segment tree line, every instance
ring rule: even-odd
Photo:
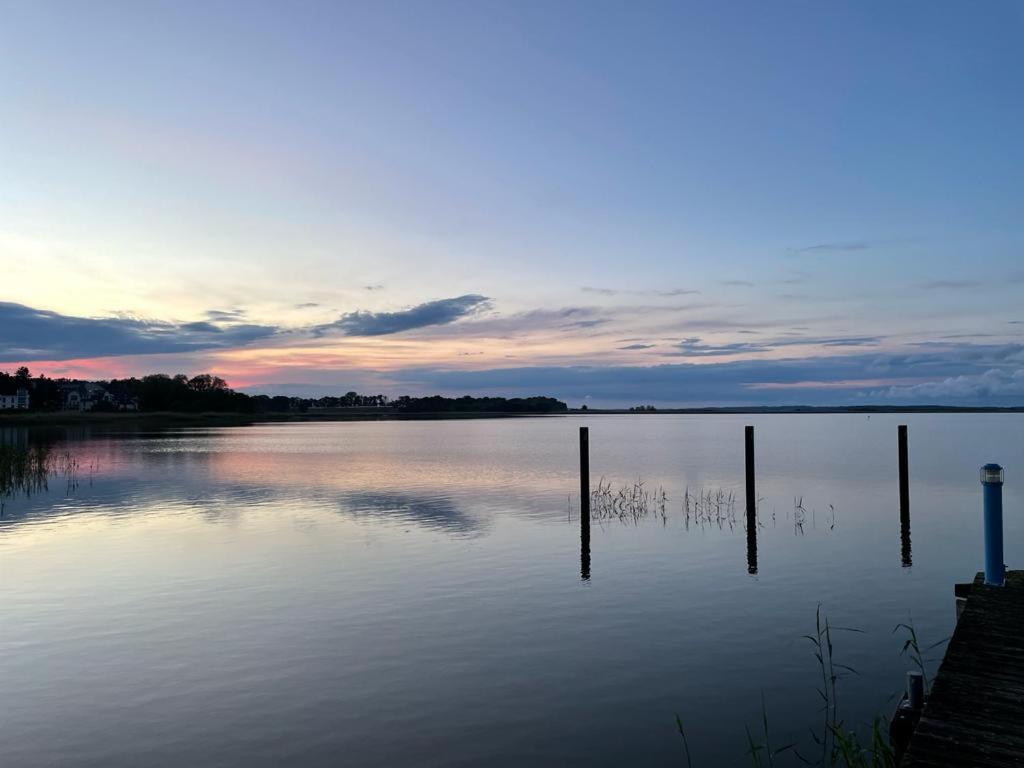
[[[309,398],[247,394],[233,390],[223,378],[207,373],[190,377],[184,374],[171,375],[160,373],[146,376],[94,381],[32,377],[28,367],[21,367],[13,374],[0,371],[0,394],[12,394],[21,388],[30,392],[30,410],[54,411],[64,409],[68,392],[97,385],[111,397],[96,400],[91,410],[120,410],[129,402],[139,411],[192,412],[269,413],[305,412],[317,409],[352,408],[378,408],[400,413],[490,412],[499,413],[554,413],[567,411],[566,403],[549,397],[512,398],[495,397],[470,397],[450,398],[438,396],[389,398],[381,394],[363,395],[351,390],[343,395]]]

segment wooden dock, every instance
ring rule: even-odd
[[[967,598],[907,751],[900,764],[901,768],[1024,767],[1024,571],[1008,572],[1005,588],[984,586],[982,573],[956,594]]]

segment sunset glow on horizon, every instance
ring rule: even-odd
[[[243,8],[225,3],[5,3],[0,42],[10,65],[0,69],[6,109],[0,128],[0,371],[23,365],[52,377],[105,379],[161,372],[214,372],[245,391],[311,395],[343,393],[549,395],[576,405],[901,404],[1008,405],[1024,399],[1024,189],[1020,184],[1024,119],[1024,10],[997,2],[983,14],[970,7],[877,4],[816,7],[797,15],[750,2],[733,6],[501,3],[310,4]]]

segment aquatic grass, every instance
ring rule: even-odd
[[[804,533],[804,526],[806,519],[807,512],[803,505],[803,496],[794,497],[793,522],[794,520],[794,532],[802,534]]]
[[[687,768],[693,768],[692,760],[685,731],[681,719],[677,713],[675,716],[676,723],[678,731],[683,740],[684,752],[687,764]]]
[[[649,518],[659,519],[666,526],[670,517],[669,496],[663,485],[652,488],[641,477],[631,483],[616,485],[602,476],[590,493],[590,516],[594,522],[615,521],[634,526]],[[733,489],[700,487],[695,490],[686,485],[679,508],[685,530],[695,526],[705,529],[711,527],[732,531],[741,526],[744,531],[748,525],[748,517],[739,515],[737,493]],[[815,510],[808,511],[804,505],[802,496],[795,496],[793,510],[794,533],[804,535],[808,521],[811,528],[816,528]],[[828,531],[835,531],[837,523],[837,513],[834,505],[829,503]],[[764,498],[758,498],[754,524],[759,528],[766,527],[759,514]],[[571,521],[572,497],[569,497],[567,519]],[[772,526],[776,525],[776,513],[773,508],[771,515]]]
[[[866,740],[862,741],[862,729],[848,729],[840,717],[839,702],[840,682],[850,675],[859,674],[857,670],[836,660],[835,634],[843,632],[864,634],[862,629],[834,625],[822,612],[820,603],[815,610],[815,633],[802,636],[812,644],[820,678],[816,691],[822,702],[822,722],[820,731],[811,729],[810,738],[821,751],[817,757],[801,753],[796,742],[777,748],[772,747],[765,695],[761,693],[761,712],[760,735],[756,737],[748,724],[744,726],[747,746],[746,753],[751,765],[757,768],[774,768],[778,756],[789,752],[804,765],[826,768],[896,768],[895,753],[888,740],[888,719],[882,716],[873,717]],[[894,632],[902,629],[909,634],[901,653],[909,653],[922,670],[928,660],[923,657],[913,623],[898,624]],[[688,768],[692,768],[693,764],[681,719],[676,714],[677,728],[684,742],[684,751]],[[937,643],[924,650],[941,645]]]
[[[887,740],[887,720],[877,715],[872,722],[870,744],[862,745],[856,731],[844,731],[840,726],[832,725],[832,734],[836,749],[829,765],[844,768],[896,768],[895,754]]]
[[[778,748],[772,748],[769,732],[767,709],[764,693],[761,691],[761,704],[763,743],[756,743],[748,726],[745,726],[748,745],[748,754],[752,765],[761,768],[765,765],[769,768],[774,768],[775,762],[775,757],[788,751],[795,747],[795,742]],[[762,755],[767,762],[763,762]]]
[[[591,491],[591,518],[598,521],[614,520],[635,525],[652,515],[660,517],[664,525],[668,518],[667,505],[668,497],[666,491],[660,486],[653,491],[647,488],[643,480],[639,479],[630,485],[625,485],[615,488],[602,477],[595,489]]]
[[[66,493],[70,496],[79,486],[78,476],[80,463],[77,457],[69,451],[54,453],[48,445],[37,444],[26,447],[18,446],[0,445],[0,518],[6,509],[6,501],[17,495],[31,496],[36,493],[48,491],[51,478],[61,475],[66,481]],[[98,469],[95,460],[91,466],[93,475]]]
[[[935,659],[926,658],[925,654],[932,650],[945,644],[951,638],[947,637],[922,649],[918,637],[916,629],[911,615],[907,622],[897,624],[892,631],[893,635],[902,630],[907,635],[900,653],[908,657],[921,673],[926,695],[930,687],[926,666]]]
[[[806,635],[801,638],[812,642],[821,677],[821,685],[816,690],[822,700],[823,726],[820,736],[812,732],[812,738],[822,749],[822,765],[835,764],[827,762],[828,757],[834,758],[837,748],[835,737],[836,732],[842,732],[842,721],[839,714],[838,682],[845,676],[859,674],[857,670],[847,665],[836,662],[834,652],[833,632],[863,633],[859,629],[847,627],[834,627],[826,615],[823,619],[819,602],[815,615],[815,633]]]
[[[14,446],[0,446],[0,514],[3,513],[6,499],[22,492],[27,496],[47,490],[51,469],[49,451],[43,446],[32,446],[25,448]]]
[[[602,477],[591,493],[591,518],[596,521],[613,520],[635,525],[648,518],[660,519],[664,526],[669,518],[669,498],[665,489],[660,485],[651,490],[642,478],[634,482],[616,487]],[[700,489],[694,492],[687,486],[684,492],[681,508],[684,525],[688,530],[691,523],[702,526],[716,525],[720,528],[734,528],[737,523],[735,491],[722,489]]]
[[[684,492],[682,510],[684,517],[684,525],[688,530],[691,520],[699,526],[717,525],[720,529],[727,526],[731,529],[736,525],[736,499],[734,490],[727,493],[723,488],[705,490],[701,488],[695,493],[691,493],[688,485]]]

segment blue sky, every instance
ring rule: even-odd
[[[387,392],[549,394],[596,404],[681,404],[927,402],[1024,403],[1024,250],[1024,8],[1016,3],[412,3],[0,3],[0,91],[4,97],[0,142],[0,361],[66,376],[212,370],[251,390],[316,393],[356,388]]]

